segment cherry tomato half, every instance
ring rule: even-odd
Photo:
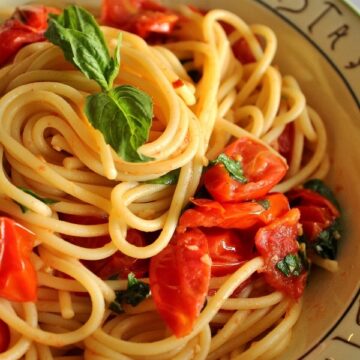
[[[102,9],[101,20],[103,24],[119,28],[123,30],[137,34],[143,38],[147,38],[152,33],[160,33],[165,34],[170,33],[180,17],[172,11],[154,1],[148,0],[102,0]]]
[[[209,253],[212,263],[211,272],[212,276],[224,276],[233,273],[247,261],[254,257],[254,240],[253,233],[248,231],[240,231],[216,228],[203,229],[207,239],[209,249]]]
[[[37,5],[38,6],[30,5],[24,6],[18,7],[12,17],[3,23],[0,27],[0,66],[4,65],[20,48],[27,44],[28,44],[45,40],[44,33],[47,27],[47,18],[49,13],[59,13],[58,9]]]
[[[30,259],[35,239],[35,235],[14,220],[7,217],[0,217],[0,296],[12,301],[22,302],[35,301],[37,297],[37,277],[35,269]]]
[[[181,337],[187,335],[193,328],[195,322],[204,304],[208,291],[210,278],[211,266],[206,236],[198,229],[192,229],[184,233],[176,233],[168,246],[150,260],[150,285],[151,291],[157,310],[168,326],[177,337]]]
[[[322,231],[330,226],[340,215],[339,211],[331,201],[316,192],[309,189],[295,189],[290,191],[286,194],[292,206],[298,208],[300,211],[300,222],[303,227],[303,231],[307,240],[311,242],[315,240]]]
[[[196,205],[194,208],[186,210],[182,215],[179,221],[178,231],[183,231],[189,227],[215,227],[237,229],[247,229],[255,225],[261,226],[272,221],[289,210],[289,204],[287,199],[284,195],[279,193],[270,195],[258,201],[245,202],[241,203],[220,203],[216,201],[205,199],[193,199],[192,202]]]
[[[288,277],[276,268],[277,263],[290,254],[298,254],[299,246],[297,241],[300,213],[298,209],[292,209],[284,215],[263,228],[259,229],[255,237],[255,244],[258,251],[265,261],[264,270],[264,277],[268,284],[277,290],[281,291],[291,297],[296,299],[300,297],[304,291],[307,274],[305,270],[298,276],[290,276]]]
[[[247,137],[243,137],[235,141],[225,149],[224,153],[233,159],[241,162],[243,168],[244,174],[247,179],[247,183],[242,183],[232,178],[226,168],[221,164],[214,165],[207,170],[204,175],[204,183],[206,188],[215,200],[222,202],[239,202],[249,200],[258,199],[266,195],[284,176],[288,168],[286,162],[263,145]]]

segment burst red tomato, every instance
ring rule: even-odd
[[[151,291],[157,310],[168,326],[177,337],[181,337],[187,335],[193,328],[195,321],[199,315],[205,301],[209,286],[211,267],[211,261],[209,255],[206,236],[198,229],[192,229],[184,233],[175,234],[169,245],[157,255],[150,259],[150,285]]]
[[[265,263],[263,271],[265,280],[274,288],[284,293],[293,298],[298,299],[302,294],[304,290],[307,276],[307,273],[304,269],[299,276],[290,276],[288,277],[276,268],[277,263],[282,260],[289,254],[297,254],[299,249],[297,240],[298,232],[298,225],[300,214],[299,209],[292,209],[284,215],[270,224],[258,230],[255,239],[255,244],[258,251],[263,258]]]
[[[253,233],[246,231],[240,232],[240,231],[216,228],[212,228],[203,230],[207,239],[209,249],[209,253],[212,263],[211,272],[212,276],[224,276],[232,273],[247,261],[254,257],[254,240]]]
[[[1,320],[0,321],[0,355],[7,350],[10,342],[10,333],[9,328],[7,324]]]
[[[284,195],[279,193],[270,195],[257,202],[229,203],[222,203],[206,199],[193,199],[192,202],[196,205],[194,208],[186,210],[182,215],[179,221],[178,231],[182,232],[189,227],[215,227],[237,229],[247,229],[255,225],[261,226],[272,221],[289,210],[289,204],[287,199]]]
[[[134,273],[137,278],[143,277],[148,273],[149,261],[146,259],[138,259],[130,257],[118,251],[108,258],[94,261],[86,260],[82,261],[86,267],[102,279],[106,279],[114,275],[126,279],[129,273]],[[88,248],[94,248],[101,247],[110,242],[111,240],[110,236],[86,237],[78,237],[66,235],[63,235],[63,238],[76,245]],[[81,216],[62,214],[60,219],[75,223],[88,225],[105,223],[108,219],[94,216]],[[127,233],[127,241],[136,246],[146,246],[146,241],[144,235],[139,231],[135,229],[129,229]]]
[[[59,13],[58,9],[42,6],[19,6],[11,18],[4,22],[0,27],[0,66],[4,65],[23,45],[45,40],[44,33],[47,27],[47,18],[49,13]]]
[[[166,34],[171,32],[180,17],[177,14],[163,6],[151,0],[103,0],[102,5],[102,11],[101,20],[103,24],[113,26],[136,34],[146,39],[151,33],[157,33]]]
[[[306,239],[311,242],[317,238],[321,231],[329,227],[340,214],[338,210],[334,204],[326,198],[316,192],[309,189],[295,189],[290,191],[286,194],[293,207],[299,208],[300,214],[300,222],[303,227],[303,231],[306,236]]]
[[[22,302],[35,301],[37,297],[37,277],[36,272],[30,258],[34,244],[35,239],[35,235],[25,228],[13,220],[7,217],[0,217],[0,296],[12,301]]]
[[[224,153],[233,159],[241,162],[243,167],[244,174],[247,179],[247,183],[242,183],[232,178],[227,170],[222,164],[218,164],[211,167],[205,172],[204,179],[205,187],[215,200],[222,202],[239,202],[249,200],[258,199],[266,195],[284,176],[288,168],[286,162],[263,145],[247,137],[243,137],[234,142],[225,149]]]

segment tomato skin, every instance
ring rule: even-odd
[[[195,208],[186,210],[182,215],[179,221],[178,231],[183,231],[189,227],[217,227],[231,229],[247,229],[255,225],[260,226],[268,223],[272,221],[289,210],[289,203],[285,195],[279,193],[266,196],[263,200],[268,201],[270,207],[266,210],[259,202],[227,203],[220,203],[216,201],[205,199],[193,199],[192,202],[196,205]]]
[[[122,279],[127,279],[128,274],[132,272],[138,278],[145,277],[148,272],[149,264],[148,259],[138,259],[130,257],[118,251],[109,257],[101,260],[92,261],[90,260],[82,260],[82,263],[90,270],[102,279],[107,279],[113,275],[117,275]],[[111,239],[109,235],[94,237],[80,237],[65,235],[61,235],[64,239],[76,245],[88,248],[96,248],[101,247],[110,242]],[[108,219],[105,217],[93,216],[81,216],[69,214],[61,214],[61,219],[69,222],[86,225],[106,223]],[[135,229],[128,229],[127,234],[127,241],[136,246],[145,246],[147,243],[143,234],[139,231]]]
[[[0,27],[0,66],[4,65],[24,45],[45,40],[44,33],[47,27],[47,18],[49,13],[59,13],[58,9],[42,6],[20,6],[15,12],[12,17],[3,23]]]
[[[340,212],[332,202],[323,196],[314,191],[307,189],[294,189],[285,194],[293,206],[307,206],[312,205],[328,209],[330,212],[332,217],[336,218],[340,216]]]
[[[0,319],[0,354],[4,352],[8,349],[10,342],[10,331],[8,326],[5,322]]]
[[[288,163],[290,162],[292,155],[292,146],[294,142],[295,134],[295,127],[293,122],[291,122],[286,125],[283,131],[277,140],[278,148],[279,153],[284,157],[285,157]]]
[[[224,276],[233,273],[247,261],[254,257],[254,242],[252,234],[249,232],[241,232],[234,230],[215,228],[203,230],[206,236],[208,244],[210,257],[212,261],[211,271],[211,275],[216,277],[219,276]]]
[[[101,20],[103,24],[113,26],[138,35],[143,38],[147,38],[152,33],[166,34],[171,33],[175,25],[179,19],[179,16],[165,7],[151,0],[102,0],[102,7]]]
[[[287,277],[275,267],[277,263],[289,254],[297,254],[299,247],[297,242],[298,230],[298,225],[300,214],[299,209],[292,209],[281,217],[264,227],[258,230],[255,237],[255,244],[258,251],[264,259],[264,277],[267,283],[277,290],[278,290],[297,300],[302,294],[306,285],[307,272],[303,271],[299,276],[295,276]]]
[[[250,48],[245,38],[242,37],[234,43],[232,47],[233,52],[235,57],[243,64],[247,64],[255,62],[256,60],[253,54],[252,53]]]
[[[35,269],[30,259],[35,240],[35,235],[12,219],[5,217],[0,217],[0,296],[9,300],[19,302],[35,301],[37,298],[37,277]]]
[[[329,227],[340,214],[339,210],[336,207],[331,201],[316,192],[309,189],[295,189],[290,191],[286,194],[292,206],[298,208],[300,212],[300,222],[303,227],[303,231],[307,240],[311,242],[317,239],[318,235],[325,229]]]
[[[258,199],[266,195],[284,176],[288,168],[286,162],[263,145],[247,137],[243,137],[230,144],[224,151],[224,153],[235,160],[240,158],[243,168],[244,174],[248,181],[245,185],[233,179],[222,164],[218,164],[211,167],[204,173],[204,183],[206,188],[215,200],[222,202],[237,202]]]
[[[152,295],[157,309],[160,315],[176,337],[182,337],[190,333],[198,316],[204,304],[209,286],[211,266],[206,236],[198,229],[192,229],[184,233],[176,233],[172,239],[168,246],[150,260],[150,286]]]

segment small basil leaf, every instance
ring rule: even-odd
[[[120,303],[115,300],[116,301],[111,302],[109,305],[109,309],[114,312],[118,314],[120,314],[124,312],[124,310],[121,304],[122,303]]]
[[[318,179],[311,179],[304,184],[304,188],[314,191],[328,199],[331,203],[332,202],[339,210],[340,208],[339,204],[333,192],[332,191],[322,180]]]
[[[295,276],[299,276],[301,273],[303,269],[303,264],[302,266],[301,258],[296,254],[288,254],[281,260],[276,264],[276,268],[281,271],[284,275],[288,277]]]
[[[128,289],[122,298],[124,303],[129,304],[133,306],[137,306],[137,305],[148,297],[150,291],[149,286],[149,285],[142,282],[137,282],[137,283],[130,287]]]
[[[222,153],[214,160],[210,161],[210,166],[216,165],[218,164],[222,164],[229,173],[232,178],[239,182],[244,184],[248,182],[247,178],[244,175],[242,165],[240,161],[233,160],[233,159],[228,156],[224,153]]]
[[[136,278],[134,274],[135,273],[129,273],[128,276],[128,289],[138,284],[139,282]]]
[[[119,55],[120,45],[119,47],[120,38],[116,49],[114,59],[111,58],[102,33],[93,16],[83,8],[76,6],[70,6],[65,9],[61,15],[50,15],[49,20],[48,28],[45,33],[45,37],[54,44],[60,47],[63,51],[65,58],[72,63],[90,79],[94,80],[105,90],[111,89],[113,81],[119,70]]]
[[[315,241],[310,243],[311,247],[317,254],[323,258],[328,259],[335,260],[337,255],[338,246],[338,242],[341,238],[343,230],[342,227],[341,220],[338,218],[326,229],[320,232],[320,233]]]
[[[109,309],[117,313],[123,313],[123,304],[129,304],[133,306],[136,306],[150,295],[150,286],[142,281],[137,280],[133,273],[128,273],[128,285],[126,290],[115,291],[116,299],[109,305]]]
[[[151,98],[145,93],[135,87],[124,85],[115,88],[105,93],[100,93],[88,96],[86,100],[85,112],[90,123],[103,134],[105,140],[117,153],[123,160],[131,162],[140,162],[152,160],[150,158],[138,153],[137,149],[147,141],[149,134],[153,114]]]
[[[19,189],[20,189],[26,193],[30,195],[44,203],[48,205],[51,205],[56,203],[59,201],[49,198],[42,197],[37,194],[31,190],[27,188],[23,187],[19,187]]]
[[[22,213],[25,213],[29,210],[28,207],[27,207],[24,205],[14,200],[14,201],[20,208]]]
[[[146,183],[151,184],[157,184],[172,185],[177,184],[180,172],[180,169],[176,169],[169,172],[158,178],[152,180],[146,181]]]
[[[27,188],[23,187],[19,187],[21,190],[39,200],[44,203],[48,205],[51,205],[56,203],[59,201],[49,198],[45,198],[40,196],[31,190]],[[29,209],[26,206],[15,201],[15,202],[21,209],[22,213],[26,213]]]

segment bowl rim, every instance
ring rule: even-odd
[[[341,79],[345,85],[351,95],[357,106],[360,110],[360,93],[358,94],[353,88],[342,72],[336,64],[327,53],[327,52],[320,47],[315,40],[314,40],[304,31],[297,25],[287,17],[278,11],[265,0],[254,0],[258,3],[263,6],[272,13],[276,16],[279,17],[292,28],[309,42],[323,57],[331,66],[333,69]],[[344,2],[344,5],[350,5],[346,2]],[[359,23],[360,21],[360,14],[355,14],[359,16]]]
[[[329,54],[321,47],[319,43],[308,34],[298,25],[288,17],[282,13],[268,0],[255,0],[255,2],[283,21],[308,42],[322,57],[331,67],[339,78],[343,83],[351,96],[357,107],[357,109],[360,109],[360,91],[353,88],[349,80],[345,76],[343,72]],[[348,339],[343,339],[337,336],[333,338],[330,338],[331,334],[335,331],[347,316],[359,300],[360,298],[360,277],[356,286],[354,286],[353,295],[347,300],[347,305],[340,315],[335,321],[330,328],[327,329],[319,339],[308,348],[304,350],[304,353],[297,360],[305,360],[310,355],[323,343],[328,339],[335,339],[343,341],[359,349],[360,348],[358,343],[353,343]],[[360,11],[352,6],[348,1],[341,0],[343,1],[333,1],[336,3],[340,3],[347,7],[348,14],[352,13],[358,16],[357,20],[360,26]],[[355,323],[360,326],[360,303],[358,307]]]

